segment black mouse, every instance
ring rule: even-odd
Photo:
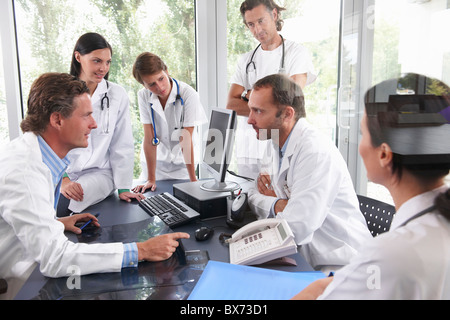
[[[213,235],[214,231],[213,229],[206,227],[201,227],[195,231],[195,236],[196,240],[201,241],[203,241],[208,239]]]

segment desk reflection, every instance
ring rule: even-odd
[[[105,273],[77,276],[75,270],[73,276],[61,278],[50,278],[33,299],[38,300],[109,300],[113,299],[128,300],[182,300],[187,299],[198,280],[209,259],[207,251],[185,251],[181,241],[180,245],[173,256],[167,260],[160,262],[140,262],[137,268],[123,268],[121,273]],[[77,242],[89,243],[126,242],[144,241],[152,237],[170,232],[172,231],[156,216],[143,221],[108,227],[94,228],[85,228],[82,235],[70,235],[77,238]]]

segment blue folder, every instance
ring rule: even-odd
[[[323,272],[288,272],[262,268],[249,266],[236,265],[222,262],[213,261],[209,261],[196,285],[187,300],[288,300],[294,296],[311,283],[326,276]]]

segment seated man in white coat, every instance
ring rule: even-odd
[[[136,267],[140,260],[159,261],[167,259],[175,252],[179,238],[188,238],[189,234],[181,233],[166,234],[138,243],[83,244],[70,242],[64,234],[65,230],[80,234],[81,230],[74,225],[78,222],[93,219],[95,225],[99,226],[97,218],[90,214],[78,214],[56,220],[56,208],[60,191],[61,180],[68,164],[66,156],[72,148],[87,147],[89,133],[97,126],[92,114],[92,106],[88,89],[85,83],[68,74],[51,73],[42,75],[33,84],[29,95],[27,116],[20,126],[25,134],[0,148],[0,222],[0,278],[7,279],[8,289],[6,294],[0,295],[0,299],[13,298],[38,262],[44,276],[57,277],[72,275],[70,266],[78,266],[82,274],[105,272],[120,272],[123,267]]]
[[[316,269],[326,272],[335,270],[348,263],[351,258],[358,253],[358,249],[361,243],[372,238],[359,207],[357,197],[346,164],[334,144],[307,123],[302,89],[294,82],[284,75],[270,75],[255,83],[249,102],[250,114],[248,122],[254,127],[258,140],[271,139],[273,147],[266,157],[264,168],[255,185],[249,192],[249,205],[260,219],[271,217],[286,219],[294,234],[297,244],[302,246],[300,251],[308,262]]]

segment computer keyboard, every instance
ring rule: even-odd
[[[190,208],[184,204],[170,193],[165,192],[160,194],[150,196],[140,201],[139,204],[149,215],[153,216],[157,216],[171,228],[179,226],[184,224],[200,216],[198,212]]]

